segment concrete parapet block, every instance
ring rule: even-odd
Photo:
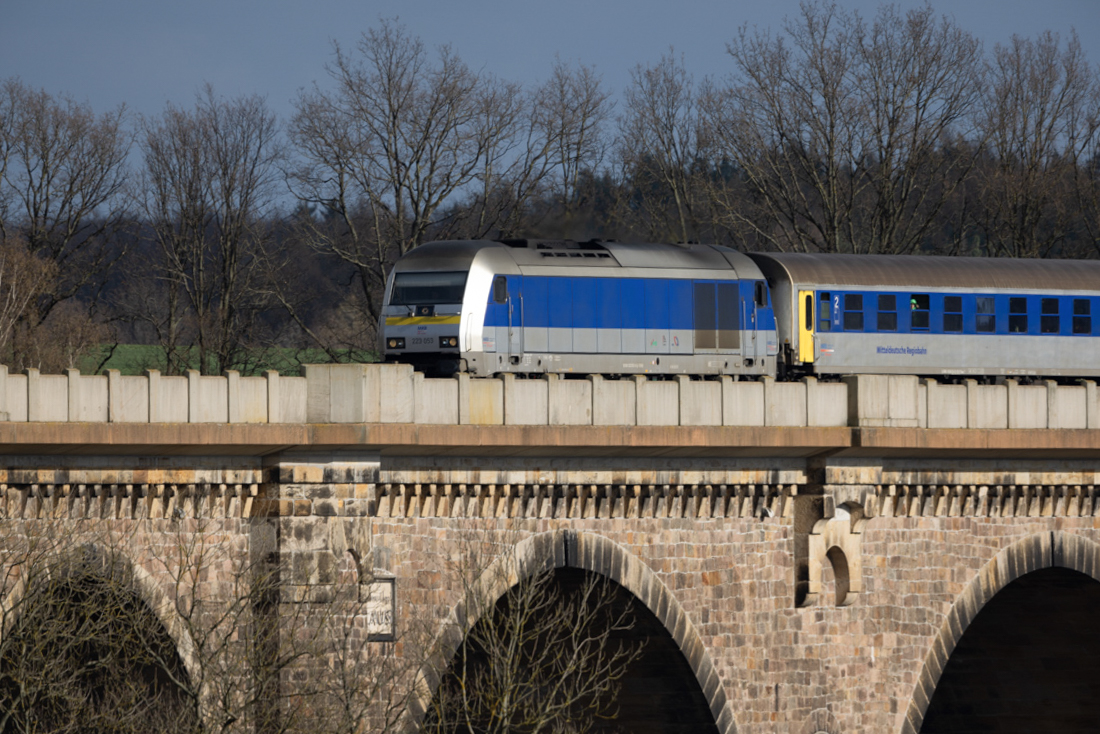
[[[640,374],[632,378],[635,387],[636,403],[636,425],[647,425],[674,426],[680,424],[680,388],[677,382],[650,380]],[[684,379],[690,379],[683,375]]]
[[[187,389],[188,423],[196,423],[200,422],[199,414],[200,402],[200,371],[193,369],[189,369],[186,374],[187,382]]]
[[[7,421],[11,420],[9,409],[8,394],[8,368],[4,365],[0,365],[0,421]]]
[[[27,421],[32,422],[37,422],[43,420],[42,415],[42,404],[40,398],[40,375],[38,370],[34,368],[28,368],[25,370],[27,394]]]
[[[802,381],[805,386],[806,414],[807,426],[822,427],[842,427],[848,425],[849,412],[847,396],[849,387],[843,383],[823,383],[812,377],[805,377]]]
[[[916,427],[920,425],[920,410],[919,405],[920,385],[918,377],[906,375],[851,375],[841,378],[847,387],[848,424],[854,427],[862,426],[875,427]]]
[[[79,369],[70,368],[66,370],[67,393],[67,420],[70,422],[81,422],[81,375]]]
[[[26,372],[27,382],[27,406],[28,422],[67,422],[69,414],[68,385],[70,377],[66,375],[41,375],[37,369],[28,368]]]
[[[563,379],[557,374],[547,374],[549,425],[592,425],[593,420],[592,399],[592,384],[589,380],[571,379]]]
[[[422,373],[413,373],[414,411],[415,422],[419,424],[434,424],[455,425],[459,424],[459,407],[458,382],[454,379],[426,379]]]
[[[1097,401],[1098,395],[1096,382],[1088,380],[1081,380],[1080,382],[1085,391],[1086,428],[1091,429],[1100,428],[1100,405]],[[0,406],[0,410],[4,410],[5,406]],[[2,413],[0,413],[0,419],[2,419]]]
[[[227,423],[241,423],[241,418],[240,375],[238,371],[234,370],[227,370],[225,373],[227,398]]]
[[[723,376],[721,380],[722,390],[722,417],[723,425],[730,426],[765,426],[764,389],[764,383],[760,381],[734,381],[730,376]]]
[[[241,377],[238,382],[238,421],[244,423],[268,423],[268,380],[264,377]]]
[[[122,418],[122,401],[121,374],[119,370],[115,369],[108,369],[103,371],[107,378],[108,392],[107,422],[121,422]]]
[[[804,383],[790,383],[778,382],[767,376],[764,380],[765,426],[780,426],[791,427],[807,425],[806,387]]]
[[[271,423],[279,423],[283,422],[282,418],[280,386],[280,376],[278,372],[274,370],[267,370],[264,376],[266,383],[266,422]]]
[[[592,386],[593,425],[636,425],[636,383],[632,380],[605,380],[601,375],[589,375],[588,378]]]
[[[307,423],[306,417],[307,405],[307,380],[303,377],[280,377],[279,381],[278,396],[278,423]]]
[[[306,420],[311,423],[413,423],[413,372],[410,365],[388,364],[325,364],[304,366],[306,386]]]
[[[161,406],[161,397],[160,374],[159,370],[151,369],[146,369],[145,374],[147,379],[148,391],[148,419],[150,423],[154,423],[163,422]]]
[[[680,425],[691,426],[710,426],[723,424],[723,382],[708,380],[694,380],[682,375],[676,378],[679,389],[679,401]]]
[[[1004,385],[979,385],[976,380],[968,379],[966,383],[967,397],[967,427],[981,429],[1008,429],[1008,388]]]
[[[378,414],[376,419],[367,422],[394,423],[414,423],[413,369],[411,365],[401,364],[373,364],[365,365],[368,385],[377,380]],[[369,394],[373,399],[374,391],[373,387],[368,387]],[[372,407],[374,403],[368,403],[366,407]]]
[[[966,428],[968,411],[967,394],[967,388],[963,385],[944,385],[932,380],[923,380],[926,400],[926,428]]]
[[[457,374],[458,391],[459,423],[465,425],[501,425],[504,421],[503,383],[497,379],[472,378],[467,374]]]
[[[1006,392],[1008,429],[1023,429],[1044,428],[1048,427],[1048,390],[1045,386],[1037,385],[1020,386],[1016,380],[1006,380],[1005,385]]]
[[[1052,382],[1048,382],[1048,428],[1055,429],[1084,429],[1088,427],[1088,391],[1084,385],[1076,386],[1060,386]]]
[[[510,425],[548,425],[549,419],[548,382],[543,379],[521,380],[508,373],[501,375],[503,391],[504,423]]]

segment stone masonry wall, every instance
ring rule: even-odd
[[[142,593],[153,602],[172,596],[171,574],[162,562],[174,543],[199,537],[244,557],[276,539],[288,604],[325,603],[351,562],[363,581],[376,572],[393,574],[398,627],[414,619],[443,623],[462,596],[456,564],[468,539],[491,536],[519,546],[552,548],[557,563],[604,573],[629,589],[669,630],[694,672],[720,731],[747,734],[805,734],[850,732],[915,733],[949,652],[979,609],[998,589],[1030,570],[1061,564],[1100,579],[1100,475],[1085,462],[943,462],[867,459],[812,463],[793,460],[588,460],[441,458],[431,460],[349,453],[301,452],[261,460],[191,457],[143,462],[131,458],[21,457],[0,474],[2,526],[8,540],[54,518],[80,538],[108,530],[123,538],[134,563],[144,570]],[[182,646],[178,623],[164,620]],[[217,574],[209,579],[211,594],[219,594]]]

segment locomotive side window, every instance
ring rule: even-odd
[[[508,298],[507,283],[506,277],[502,275],[499,275],[494,278],[492,292],[493,302],[500,304],[506,303]]]
[[[943,332],[948,332],[961,333],[963,329],[962,300],[962,296],[945,296],[944,301]]]
[[[976,319],[976,330],[980,333],[994,333],[996,330],[996,321],[994,297],[976,297],[975,301]]]
[[[910,297],[910,304],[911,318],[910,325],[912,330],[928,330],[930,327],[930,298],[928,294],[912,294]]]
[[[847,331],[862,331],[864,322],[863,319],[863,298],[862,294],[845,294],[844,299],[844,329]]]
[[[878,331],[897,331],[896,295],[892,294],[880,294],[878,297],[878,304],[877,327]]]
[[[1060,334],[1059,299],[1055,298],[1041,298],[1041,333],[1046,334]]]
[[[762,308],[767,306],[767,295],[764,281],[755,281],[754,290],[754,299],[756,306]]]
[[[1074,299],[1073,304],[1073,334],[1091,334],[1092,329],[1091,324],[1091,303],[1089,299]]]
[[[828,332],[831,328],[831,296],[829,292],[819,292],[818,317],[818,323],[817,330],[820,332]]]

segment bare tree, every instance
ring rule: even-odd
[[[737,68],[728,86],[709,89],[709,127],[735,168],[740,186],[719,202],[729,226],[745,233],[742,237],[779,250],[873,252],[910,252],[924,245],[943,207],[968,175],[972,160],[948,152],[952,138],[973,129],[968,117],[979,91],[980,48],[974,38],[946,19],[937,21],[929,7],[911,10],[901,17],[893,6],[883,6],[870,28],[857,13],[847,14],[831,3],[807,3],[779,36],[743,28],[727,49]]]
[[[0,84],[0,241],[19,236],[33,254],[54,263],[57,273],[51,288],[36,301],[36,314],[41,321],[59,303],[88,288],[97,289],[122,252],[112,238],[122,224],[125,201],[126,160],[132,139],[124,127],[124,109],[97,116],[89,106],[31,89],[16,79],[9,79]]]
[[[602,719],[614,719],[618,686],[630,663],[641,655],[640,646],[621,637],[633,626],[633,610],[613,603],[615,592],[611,581],[581,572],[567,582],[553,569],[551,554],[518,555],[512,535],[482,528],[464,539],[464,549],[454,573],[461,579],[463,593],[455,631],[463,637],[452,659],[445,663],[423,730],[427,732],[502,734],[510,732],[586,732]],[[492,592],[507,589],[499,599]]]
[[[357,269],[367,312],[377,319],[380,307],[379,290],[394,259],[422,242],[435,223],[442,206],[477,179],[488,155],[511,127],[486,118],[485,79],[470,70],[448,47],[441,48],[433,61],[420,41],[391,21],[365,32],[353,55],[337,45],[335,59],[327,69],[336,87],[333,91],[314,90],[299,97],[290,135],[307,164],[291,176],[294,190],[300,201],[321,206],[322,219],[311,235],[316,248],[333,253]],[[490,83],[487,94],[511,97],[511,92]]]
[[[271,195],[282,154],[275,117],[259,96],[228,101],[217,97],[208,85],[192,111],[169,106],[161,118],[145,122],[141,143],[145,162],[142,205],[157,246],[150,275],[160,286],[151,293],[164,299],[159,303],[141,302],[131,315],[152,325],[168,356],[168,371],[177,372],[196,364],[205,373],[217,374],[228,368],[248,367],[249,347],[256,347],[262,314],[272,306],[264,276],[269,273],[272,257],[269,223],[264,218],[271,213]]]
[[[991,66],[988,89],[983,102],[980,124],[989,141],[990,158],[977,169],[980,189],[975,219],[991,253],[1019,257],[1047,256],[1061,252],[1081,222],[1073,190],[1076,176],[1087,164],[1084,155],[1095,143],[1100,125],[1100,84],[1095,69],[1088,64],[1075,33],[1063,47],[1058,35],[1047,31],[1034,40],[1016,37],[1006,46],[997,46]]]
[[[602,88],[601,80],[594,67],[582,65],[572,68],[558,60],[554,65],[550,79],[536,91],[535,105],[546,129],[552,132],[546,136],[554,142],[557,173],[555,186],[566,217],[578,205],[579,183],[582,173],[596,171],[603,162],[607,147],[604,130],[614,106],[609,93]]]
[[[693,79],[686,69],[682,57],[678,59],[671,50],[653,67],[637,66],[631,73],[632,82],[624,94],[624,110],[619,119],[618,156],[624,171],[624,178],[633,183],[639,207],[645,212],[650,235],[658,239],[673,238],[685,243],[695,237],[698,227],[699,190],[696,180],[701,168],[706,169],[710,163],[706,148],[707,140],[701,124]]]
[[[194,711],[176,682],[187,677],[173,641],[146,602],[136,594],[133,571],[111,542],[97,543],[108,535],[94,530],[75,540],[71,528],[50,517],[24,523],[22,531],[6,535],[0,558],[0,732],[143,732],[152,727],[165,732],[190,732],[195,724]]]

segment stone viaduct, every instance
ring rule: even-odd
[[[426,609],[438,618],[459,603],[459,586],[448,570],[462,532],[474,528],[508,530],[519,554],[540,553],[559,569],[579,569],[609,577],[647,611],[641,626],[651,663],[624,685],[623,727],[635,731],[704,731],[745,734],[955,731],[1095,731],[1100,721],[1100,626],[1095,623],[1100,581],[1100,405],[1094,384],[942,384],[913,377],[859,377],[839,383],[567,379],[431,380],[400,366],[308,366],[305,377],[91,376],[0,375],[0,516],[8,534],[42,518],[59,518],[75,530],[94,519],[122,526],[142,520],[150,530],[128,541],[147,596],[169,593],[148,558],[157,527],[215,528],[246,554],[260,524],[269,529],[291,598],[323,604],[349,562],[363,584],[391,583],[396,626]]]

